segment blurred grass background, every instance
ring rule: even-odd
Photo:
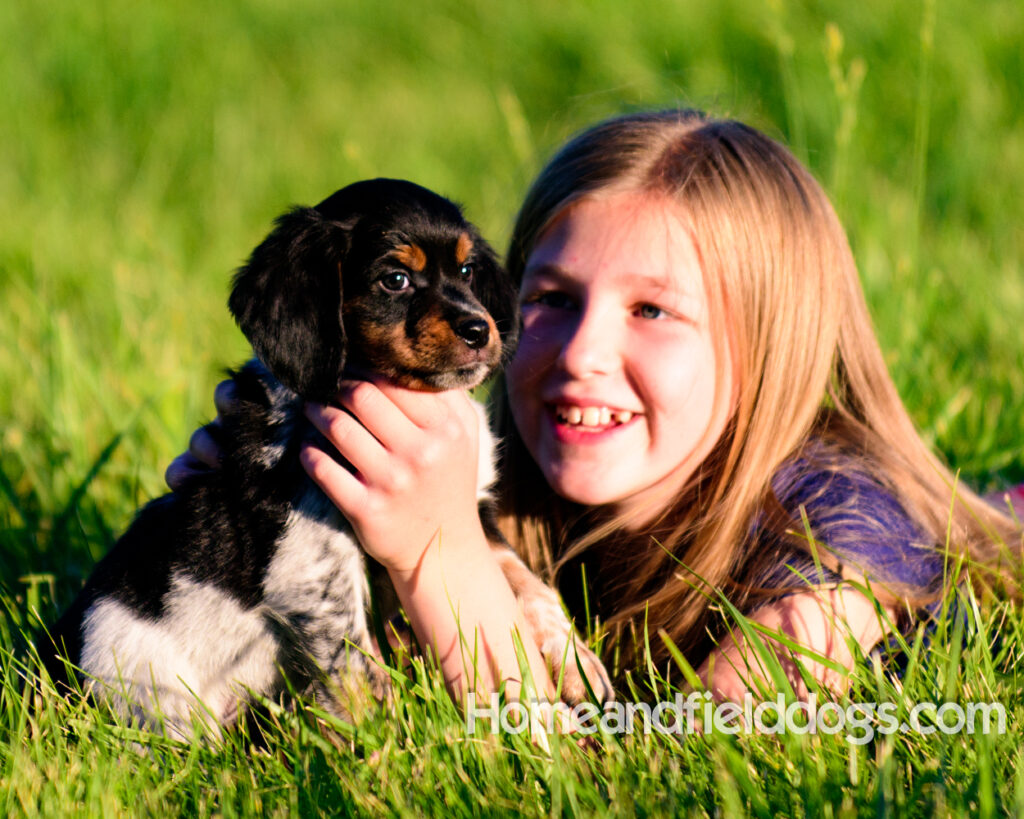
[[[157,744],[143,763],[124,764],[116,727],[95,746],[88,739],[101,714],[63,738],[64,711],[37,725],[29,717],[10,658],[37,626],[32,610],[49,621],[143,501],[164,491],[161,472],[211,414],[213,385],[248,352],[225,307],[229,276],[288,204],[314,203],[345,183],[376,174],[411,178],[460,200],[496,245],[503,248],[518,202],[543,159],[571,133],[603,116],[638,108],[691,105],[744,119],[787,142],[827,186],[848,228],[892,373],[921,430],[968,481],[983,489],[1024,478],[1024,232],[1020,194],[1024,187],[1024,6],[1017,0],[931,0],[800,3],[783,0],[523,2],[254,2],[9,0],[0,5],[0,613],[4,672],[0,782],[17,782],[5,801],[39,798],[35,809],[52,815],[76,800],[84,813],[228,809],[233,787],[245,792],[249,813],[286,798],[285,813],[317,805],[317,788],[329,788],[340,809],[376,809],[378,792],[395,805],[441,788],[467,803],[569,813],[577,792],[597,801],[631,793],[656,806],[667,781],[684,805],[732,804],[785,806],[842,800],[842,812],[887,812],[906,786],[942,813],[943,800],[983,812],[1024,780],[992,765],[996,746],[938,739],[892,756],[892,745],[848,751],[840,739],[801,756],[799,738],[756,744],[750,763],[729,746],[711,761],[689,747],[685,760],[644,747],[637,767],[628,751],[562,770],[527,755],[462,756],[450,726],[402,706],[409,730],[396,736],[386,714],[377,720],[381,751],[404,760],[394,783],[376,783],[374,770],[357,766],[351,793],[341,763],[300,742],[273,775],[255,773],[229,754],[212,763],[205,750],[165,757]],[[588,764],[612,777],[595,791],[558,790],[588,781]],[[444,771],[467,760],[481,771],[465,782]],[[451,710],[443,692],[425,706]],[[498,791],[481,786],[497,769]]]
[[[667,2],[492,3],[433,0],[413,6],[397,2],[169,2],[158,4],[11,0],[0,8],[0,316],[0,584],[19,594],[22,574],[44,570],[73,585],[144,500],[163,491],[162,470],[212,411],[212,389],[223,369],[246,356],[246,346],[224,307],[229,275],[288,204],[315,202],[349,181],[378,174],[411,178],[460,200],[498,247],[503,247],[518,201],[539,164],[566,136],[597,118],[635,108],[691,104],[745,119],[786,141],[826,184],[848,227],[892,372],[920,427],[967,479],[984,488],[1024,476],[1024,284],[1020,192],[1024,187],[1024,7],[1016,0],[921,0],[907,3]]]

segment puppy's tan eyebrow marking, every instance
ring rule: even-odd
[[[418,245],[412,244],[404,244],[398,246],[388,255],[415,272],[420,272],[425,268],[427,260],[426,253]]]
[[[458,264],[463,264],[468,258],[473,246],[472,241],[467,233],[463,232],[458,238],[455,251],[455,257]]]

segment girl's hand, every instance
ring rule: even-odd
[[[364,381],[345,382],[337,399],[344,409],[308,403],[305,414],[355,470],[355,474],[311,444],[300,453],[304,467],[351,523],[364,549],[395,575],[408,576],[415,571],[429,545],[441,545],[447,552],[483,544],[477,506],[477,479],[480,417],[463,391],[428,393]]]
[[[219,468],[222,454],[213,436],[208,432],[208,427],[219,427],[221,423],[221,416],[229,414],[233,407],[235,400],[234,383],[229,379],[219,383],[215,390],[214,401],[218,414],[214,421],[197,429],[191,437],[188,450],[175,458],[168,467],[165,473],[165,482],[172,491],[180,491],[191,479],[208,473]]]
[[[350,522],[363,548],[385,566],[421,644],[434,650],[450,691],[457,700],[469,691],[490,692],[504,683],[507,696],[518,697],[522,683],[516,643],[519,639],[537,694],[549,698],[554,691],[538,648],[510,586],[485,537],[476,506],[480,416],[463,391],[436,393],[417,392],[370,382],[345,383],[338,399],[344,409],[308,404],[306,415],[354,468],[354,473],[311,444],[300,455],[307,471]]]
[[[766,605],[752,614],[750,621],[786,637],[790,641],[810,649],[810,654],[804,654],[767,635],[762,635],[763,641],[775,654],[798,699],[806,700],[810,693],[797,664],[802,665],[819,684],[841,695],[849,689],[849,675],[857,662],[849,642],[851,637],[865,654],[870,652],[886,635],[897,614],[894,608],[886,607],[884,618],[879,615],[873,602],[858,589],[848,587],[798,592]],[[743,634],[729,635],[704,663],[697,673],[717,701],[741,702],[745,694],[758,695],[760,690],[771,689],[774,685],[757,652],[748,645]],[[841,670],[813,659],[817,654],[836,662]]]

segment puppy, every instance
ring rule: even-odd
[[[48,662],[54,680],[66,679],[61,653],[80,669],[87,686],[145,722],[161,712],[171,729],[183,734],[195,713],[211,714],[221,726],[233,723],[251,694],[275,697],[291,688],[310,693],[329,708],[339,677],[353,672],[367,675],[378,691],[384,683],[369,630],[365,557],[345,519],[303,471],[296,454],[306,439],[330,448],[302,414],[304,401],[331,402],[345,372],[376,373],[401,386],[426,390],[469,389],[484,380],[512,350],[518,330],[515,292],[491,249],[453,203],[410,182],[380,179],[350,184],[313,208],[297,208],[283,216],[235,277],[228,305],[257,356],[233,375],[236,405],[211,432],[217,435],[224,459],[221,469],[147,505],[97,568],[51,633],[57,653]],[[611,686],[600,662],[575,635],[554,592],[526,569],[497,533],[485,491],[494,478],[493,444],[481,412],[480,498],[484,525],[505,573],[554,674],[563,674],[566,700],[580,701],[586,693],[576,654],[597,696],[610,700]]]

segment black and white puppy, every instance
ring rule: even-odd
[[[307,476],[296,457],[303,440],[325,442],[302,415],[304,400],[332,401],[344,372],[374,372],[399,385],[427,391],[474,387],[491,374],[513,347],[518,327],[515,292],[492,250],[452,202],[409,182],[380,179],[350,184],[313,208],[297,208],[282,216],[236,276],[228,305],[257,356],[233,375],[236,405],[211,432],[217,435],[223,455],[222,468],[146,505],[94,572],[51,633],[57,650],[81,670],[85,684],[126,712],[149,721],[158,710],[175,730],[184,731],[194,713],[213,714],[221,725],[231,724],[251,693],[274,697],[291,687],[312,692],[328,706],[338,676],[358,671],[380,681],[369,626],[365,557],[344,518]],[[555,593],[532,574],[502,542],[487,514],[483,516],[499,560],[552,671],[564,674],[564,694],[571,702],[586,696],[572,645],[596,694],[610,699],[611,687],[601,662],[577,639]],[[486,431],[481,437],[480,500],[494,479],[493,442]],[[55,679],[66,678],[63,662],[54,654],[49,665]]]

